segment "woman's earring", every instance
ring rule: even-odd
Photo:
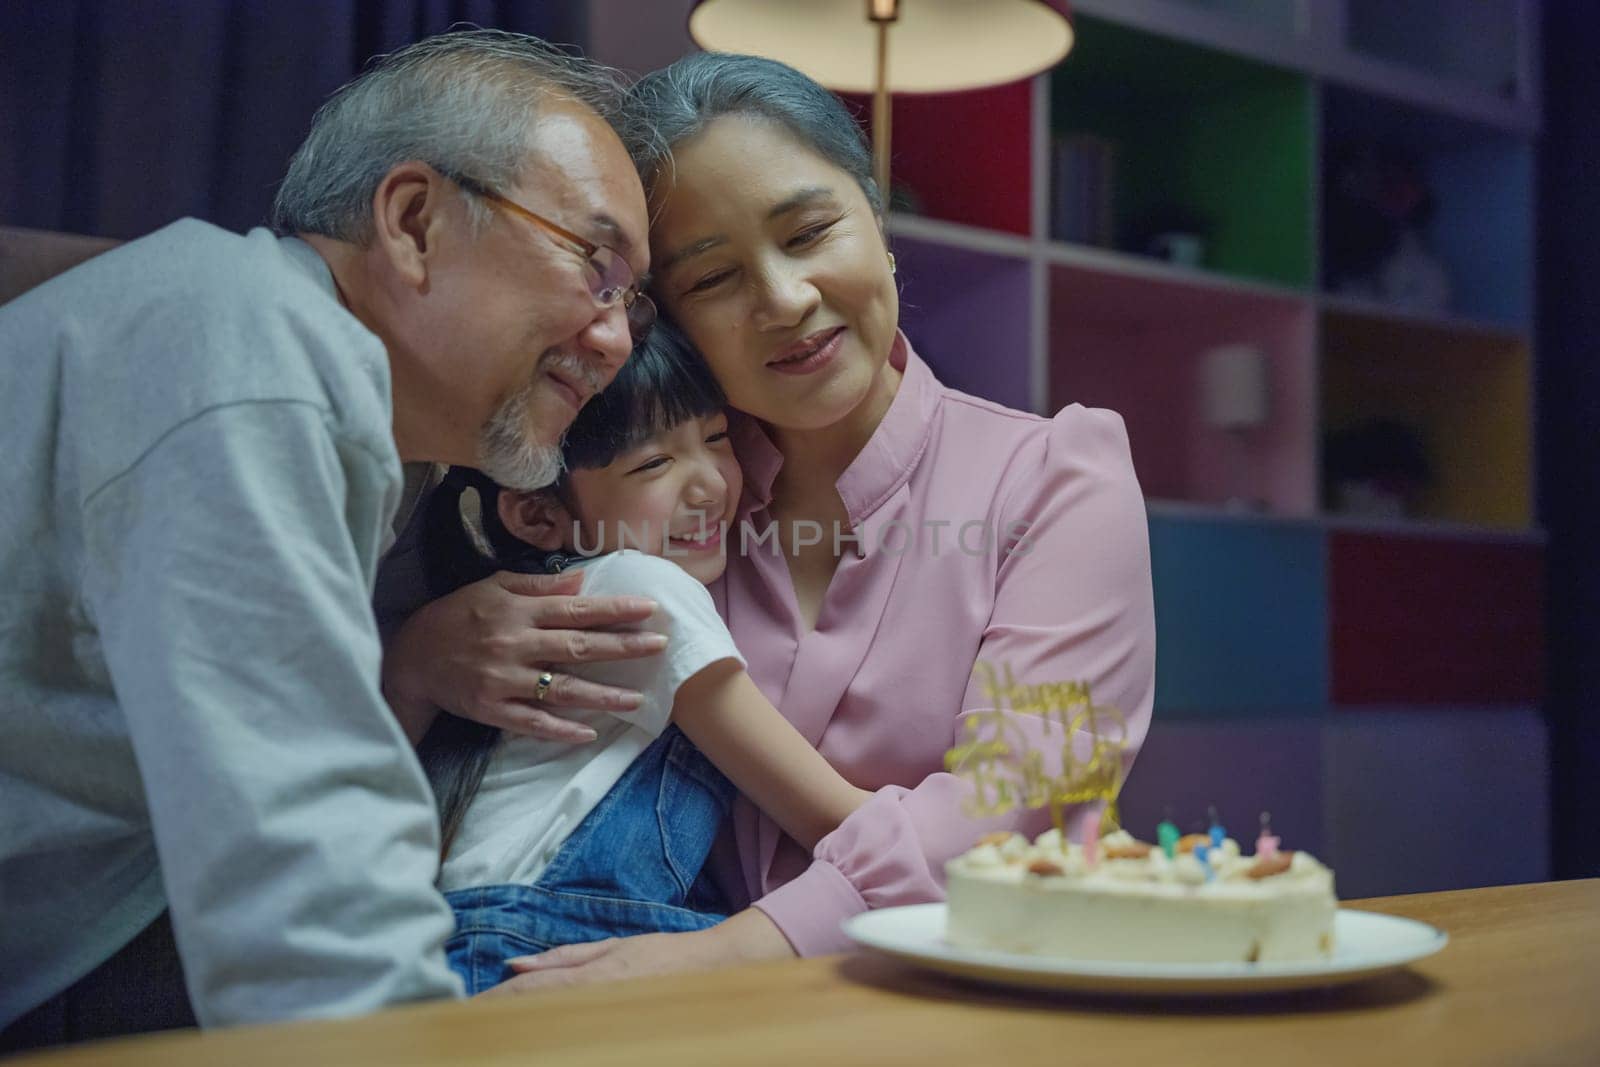
[[[892,275],[896,272],[896,260],[894,255],[891,251],[888,255],[889,270]]]

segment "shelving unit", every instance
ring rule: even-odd
[[[1500,737],[1515,758],[1478,767],[1477,799],[1450,824],[1493,818],[1496,791],[1531,805],[1524,825],[1543,826],[1542,537],[1534,507],[1534,154],[1539,118],[1537,0],[1416,0],[1076,0],[1077,46],[1060,68],[1026,86],[895,102],[895,178],[920,213],[893,215],[888,227],[901,267],[904,326],[921,353],[955,387],[1046,414],[1074,401],[1122,413],[1149,504],[1158,619],[1157,727],[1149,741],[1157,770],[1130,783],[1129,810],[1183,798],[1165,753],[1168,735],[1202,751],[1294,733],[1279,780],[1323,783],[1305,832],[1366,890],[1377,893],[1544,876],[1545,850],[1527,849],[1524,864],[1423,850],[1387,885],[1376,842],[1401,839],[1374,826],[1383,805],[1348,793],[1363,787],[1358,763],[1392,735],[1413,748],[1384,752],[1383,773],[1404,775],[1407,796],[1458,796],[1458,768],[1429,754],[1462,750],[1466,734]],[[1378,284],[1350,285],[1350,217],[1338,213],[1338,160],[1355,150],[1410,162],[1432,190],[1436,206],[1419,239],[1449,279],[1449,302],[1429,303],[1413,277],[1390,281],[1412,301],[1386,302]],[[1084,205],[1056,187],[1055,145],[1065,136],[1111,146],[1108,244],[1060,241],[1058,219]],[[1210,350],[1249,346],[1265,369],[1265,411],[1255,424],[1225,428],[1207,415],[1200,378]],[[1394,429],[1422,455],[1422,478],[1350,466],[1351,440],[1381,440]],[[1197,263],[1152,257],[1151,239],[1177,226],[1204,230]],[[1440,811],[1387,811],[1413,834],[1445,833]],[[1363,497],[1368,511],[1339,510]]]
[[[1532,528],[1531,485],[1532,122],[1539,112],[1526,73],[1499,79],[1500,89],[1447,80],[1470,36],[1435,41],[1417,70],[1401,63],[1412,23],[1358,0],[1131,0],[1078,4],[1078,45],[1060,69],[1028,86],[896,101],[896,183],[926,215],[895,215],[889,225],[906,269],[906,324],[941,370],[977,392],[1047,413],[1070,401],[1114,407],[1130,421],[1142,477],[1152,498],[1222,508],[1252,505],[1269,516],[1336,518],[1340,499],[1321,469],[1325,436],[1376,418],[1415,425],[1438,481],[1415,489],[1409,519],[1520,531]],[[1329,265],[1327,167],[1333,153],[1349,143],[1399,146],[1425,174],[1438,206],[1422,238],[1451,281],[1449,305],[1388,304]],[[1050,157],[1055,137],[1081,134],[1115,145],[1112,244],[1105,248],[1055,239]],[[1268,408],[1259,427],[1208,429],[1199,406],[1197,364],[1209,347],[1253,344],[1268,364]],[[1505,28],[1505,17],[1532,18],[1530,3],[1506,0],[1479,13],[1500,29],[1491,50],[1501,68],[1525,72],[1532,28]],[[981,339],[961,331],[969,310],[1003,306],[1011,341],[974,368],[966,350]],[[1175,263],[1148,255],[1150,240],[1183,219],[1204,236],[1198,262]],[[1486,119],[1486,93],[1507,109]]]
[[[1549,745],[1543,717],[1543,540],[1533,503],[1533,158],[1541,121],[1537,0],[1073,0],[1078,43],[1061,68],[1032,82],[957,95],[895,98],[894,175],[915,208],[887,220],[900,268],[903,327],[943,380],[966,391],[1046,414],[1071,401],[1110,407],[1124,415],[1148,504],[1158,630],[1156,720],[1121,803],[1129,826],[1147,829],[1171,809],[1182,821],[1215,804],[1227,826],[1248,830],[1268,803],[1279,833],[1332,861],[1347,897],[1546,878]],[[1438,199],[1425,244],[1448,270],[1453,297],[1445,307],[1404,307],[1341,291],[1328,261],[1329,159],[1350,139],[1396,143],[1418,161]],[[1425,442],[1434,476],[1403,515],[1333,513],[1325,467],[1328,434],[1374,418],[1406,424]],[[1051,138],[1075,131],[1125,146],[1114,156],[1110,246],[1057,240]],[[1219,344],[1256,346],[1267,370],[1267,410],[1260,425],[1228,431],[1207,426],[1197,376],[1206,351]],[[1147,255],[1150,230],[1186,210],[1215,228],[1197,265],[1175,264]],[[682,10],[651,4],[662,38],[682,33]],[[664,57],[601,56],[643,70]]]

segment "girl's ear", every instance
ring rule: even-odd
[[[546,490],[526,492],[503,490],[498,494],[498,515],[507,532],[542,551],[553,552],[567,547],[573,519],[554,491]]]

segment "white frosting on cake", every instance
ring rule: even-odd
[[[1336,903],[1332,872],[1306,852],[1287,853],[1288,864],[1267,865],[1259,857],[1242,854],[1237,842],[1227,838],[1202,861],[1192,852],[1180,852],[1173,858],[1121,831],[1104,836],[1091,863],[1079,844],[1065,842],[1053,828],[1030,844],[1020,835],[985,841],[947,864],[948,898],[947,939],[952,945],[1091,960],[1166,962],[1281,961],[1317,958],[1330,952]]]

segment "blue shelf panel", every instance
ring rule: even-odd
[[[1328,704],[1329,685],[1325,537],[1320,529],[1156,517],[1149,521],[1158,630],[1156,714],[1199,719],[1267,712],[1277,716],[1318,716]]]
[[[1449,266],[1457,293],[1455,308],[1464,314],[1520,330],[1531,328],[1534,302],[1533,245],[1534,162],[1532,147],[1526,142],[1495,140],[1462,145],[1445,155],[1433,169],[1438,188],[1438,215],[1429,230],[1430,240],[1443,261]]]

